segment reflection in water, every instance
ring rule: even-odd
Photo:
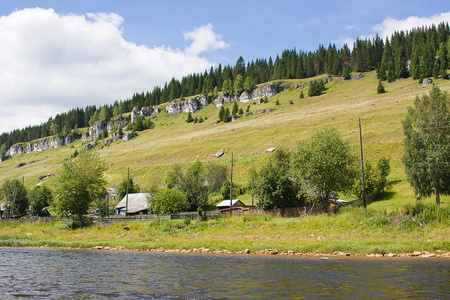
[[[121,298],[171,299],[188,298],[278,298],[367,298],[371,299],[386,298],[445,298],[449,296],[450,264],[449,259],[375,259],[353,258],[331,258],[327,260],[310,257],[276,257],[209,255],[133,252],[82,251],[66,250],[10,248],[0,248],[0,297],[4,299],[20,297],[53,299],[72,298],[78,299]]]

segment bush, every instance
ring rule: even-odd
[[[417,222],[424,224],[429,224],[433,222],[443,222],[448,221],[448,217],[450,214],[450,207],[439,206],[434,204],[426,204],[419,201],[413,205],[409,204],[405,206],[405,214],[415,218]]]
[[[153,213],[160,215],[176,214],[180,212],[185,211],[188,209],[187,197],[184,193],[176,189],[166,188],[156,194],[152,208]]]

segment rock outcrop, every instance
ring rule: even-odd
[[[100,122],[96,122],[90,127],[88,141],[92,141],[97,139],[98,137],[103,135],[105,129],[108,132],[112,131],[114,127],[115,124],[117,128],[120,127],[124,127],[128,124],[124,121],[98,121]]]
[[[425,87],[433,83],[433,80],[429,78],[425,79],[422,81],[422,87]]]
[[[170,115],[174,115],[182,113],[189,113],[189,111],[192,115],[194,113],[198,110],[204,108],[211,103],[205,95],[202,95],[192,98],[187,99],[189,100],[183,101],[178,101],[174,100],[170,102],[170,103],[166,108],[166,112]]]
[[[55,149],[60,147],[65,146],[71,143],[76,139],[79,138],[79,135],[70,135],[66,136],[59,136],[51,137],[30,142],[31,143],[19,143],[14,145],[10,147],[6,153],[6,157],[12,157],[18,155],[22,153],[29,153],[37,151],[45,151],[51,149]]]
[[[131,123],[134,123],[138,117],[144,118],[150,116],[155,117],[155,115],[160,113],[160,111],[159,107],[155,105],[156,106],[150,107],[142,107],[140,111],[138,113],[137,108],[138,107],[134,107],[131,113]]]
[[[245,91],[238,97],[234,95],[230,96],[231,95],[224,95],[222,94],[217,97],[214,101],[216,107],[219,108],[224,105],[232,102],[237,101],[244,103],[257,100],[265,97],[269,98],[275,95],[278,91],[277,86],[272,84],[268,84],[249,92]]]
[[[210,99],[206,96],[202,95],[184,100],[175,100],[171,101],[169,105],[166,106],[166,112],[170,115],[174,115],[182,113],[189,113],[193,114],[198,110],[204,108],[213,102],[217,108],[230,103],[238,101],[244,103],[257,100],[265,97],[269,98],[275,95],[278,91],[277,86],[272,84],[268,84],[249,92],[245,91],[238,97],[235,95],[226,95],[222,94],[215,98]]]

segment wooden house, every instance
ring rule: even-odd
[[[250,208],[251,207],[246,205],[238,199],[236,199],[231,201],[232,203],[232,210],[235,211],[241,212]],[[229,213],[230,209],[230,200],[224,200],[215,206],[217,207],[217,208],[219,212],[224,213]]]
[[[147,193],[132,193],[128,195],[128,207],[127,204],[127,195],[125,195],[121,201],[117,204],[115,208],[118,215],[130,215],[147,214],[150,207],[147,199],[151,196]]]

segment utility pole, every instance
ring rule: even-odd
[[[126,197],[126,205],[125,216],[129,215],[128,214],[128,198],[129,182],[129,166],[128,168],[127,184]]]
[[[254,179],[253,176],[251,181],[252,195],[252,209],[254,209],[254,192],[253,194],[254,190]]]
[[[232,214],[232,204],[233,194],[232,190],[233,186],[233,151],[231,154],[231,165],[230,182],[230,217]]]
[[[14,188],[13,199],[10,212],[9,213],[9,218],[10,220],[13,212],[13,210],[15,201],[17,190],[17,180],[15,180],[15,184]]]
[[[367,209],[366,198],[365,188],[364,169],[363,149],[362,142],[361,123],[360,118],[359,117],[359,128],[360,142],[360,146],[361,164],[362,182],[362,189],[363,195],[362,194],[364,210],[365,209]]]

